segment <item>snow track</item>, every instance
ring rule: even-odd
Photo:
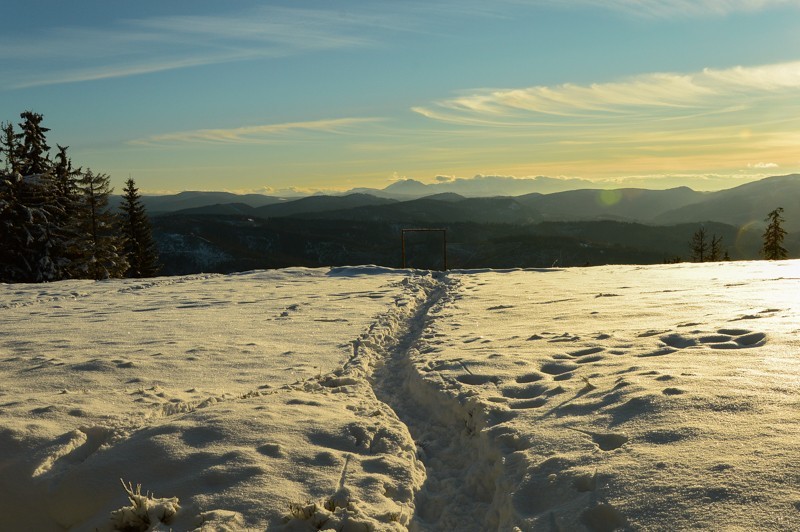
[[[425,466],[427,479],[415,499],[416,512],[408,528],[414,530],[487,530],[511,527],[513,519],[503,453],[485,428],[496,421],[483,405],[466,395],[450,392],[444,382],[426,378],[414,362],[431,322],[451,301],[459,285],[446,276],[407,278],[407,288],[416,304],[403,320],[387,317],[382,320],[391,324],[391,334],[374,336],[374,330],[361,345],[370,352],[373,368],[369,378],[377,398],[389,406],[409,430],[417,446],[417,456]]]

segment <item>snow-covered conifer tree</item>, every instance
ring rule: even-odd
[[[19,171],[23,176],[44,174],[52,169],[52,163],[49,158],[49,147],[46,142],[45,133],[50,130],[41,126],[43,115],[28,110],[19,115],[23,120],[19,125],[21,132],[16,134],[19,162]]]
[[[129,267],[126,277],[152,277],[158,274],[160,267],[157,250],[152,235],[152,229],[138,190],[133,179],[129,178],[126,182],[121,209],[123,213],[123,231],[125,238],[125,249]]]
[[[80,240],[77,221],[80,211],[80,195],[77,182],[82,170],[73,168],[72,163],[66,152],[68,147],[57,145],[59,151],[55,158],[53,173],[53,181],[55,192],[55,200],[57,207],[55,225],[58,238],[57,247],[57,261],[62,278],[80,277],[79,273],[75,270],[80,261]]]
[[[129,267],[124,255],[124,238],[120,233],[118,217],[108,207],[109,196],[112,190],[109,184],[109,177],[103,173],[95,174],[88,168],[77,182],[81,195],[76,223],[78,234],[75,251],[77,256],[75,272],[78,276],[100,279],[123,276]]]
[[[7,281],[26,282],[52,281],[60,278],[61,273],[57,256],[59,247],[58,215],[61,211],[57,203],[52,172],[52,164],[47,153],[48,148],[44,134],[48,129],[41,126],[42,115],[26,111],[20,115],[23,119],[21,133],[15,133],[11,123],[3,125],[1,141],[6,170],[0,180],[0,240],[3,244],[0,268],[2,278]]]

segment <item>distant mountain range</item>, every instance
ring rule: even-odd
[[[360,192],[337,196],[312,196],[291,200],[256,194],[240,195],[222,192],[185,192],[170,196],[145,196],[143,200],[150,214],[179,213],[195,215],[244,215],[262,218],[289,217],[311,219],[336,219],[367,222],[376,221],[432,223],[459,222],[526,224],[544,221],[570,221],[615,220],[660,225],[712,221],[738,226],[750,224],[760,225],[768,213],[777,207],[783,207],[787,230],[800,230],[800,174],[771,177],[718,192],[698,192],[685,187],[663,190],[626,188],[610,190],[585,189],[548,193],[533,193],[516,196],[468,197],[451,192],[438,193],[418,198],[402,200]],[[427,191],[431,185],[414,184],[407,180],[403,186],[397,183],[384,190]]]
[[[785,243],[791,257],[800,256],[800,174],[774,177],[717,192],[697,192],[685,187],[663,190],[625,188],[613,190],[586,189],[512,196],[468,197],[452,192],[442,192],[415,199],[399,199],[358,192],[335,196],[320,195],[291,200],[259,195],[238,195],[221,192],[186,192],[172,196],[144,197],[166,275],[202,272],[228,272],[265,268],[375,264],[400,267],[400,229],[426,227],[447,228],[448,265],[452,268],[577,266],[599,264],[643,264],[691,260],[690,239],[701,223],[708,237],[722,237],[722,249],[734,259],[758,259],[765,216],[776,207],[784,207],[785,228],[790,232]],[[417,240],[408,240],[409,266],[436,269],[442,265],[442,245],[438,235],[413,234]],[[418,189],[416,184],[405,184],[405,192]]]

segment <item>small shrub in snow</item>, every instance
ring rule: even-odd
[[[145,495],[141,495],[141,485],[137,484],[135,491],[131,483],[126,484],[120,479],[132,506],[127,506],[111,512],[111,518],[114,529],[126,532],[143,532],[153,530],[160,524],[169,524],[180,509],[178,497],[166,498],[154,498],[148,491]]]
[[[350,498],[349,492],[346,488],[342,488],[335,494],[321,503],[309,502],[305,505],[293,503],[289,505],[289,515],[286,520],[287,524],[296,521],[304,521],[313,528],[319,530],[335,530],[341,532],[371,532],[375,530],[378,523],[365,515]]]

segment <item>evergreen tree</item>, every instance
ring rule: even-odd
[[[44,135],[48,129],[41,127],[41,115],[28,112],[21,114],[23,133],[15,133],[12,124],[3,124],[1,143],[7,169],[0,180],[0,241],[4,246],[1,255],[0,276],[3,280],[21,282],[36,282],[56,280],[61,276],[58,255],[58,216],[60,209],[57,203],[49,158],[46,152],[48,148]]]
[[[76,267],[80,262],[80,239],[77,218],[80,211],[80,195],[78,187],[78,180],[82,170],[73,168],[71,159],[66,154],[68,147],[57,145],[59,151],[55,158],[53,179],[55,192],[55,200],[58,208],[56,212],[56,230],[59,238],[57,250],[58,264],[62,278],[75,277],[80,277],[80,273],[76,271]]]
[[[721,246],[722,236],[719,237],[715,234],[714,234],[711,241],[708,259],[711,262],[717,262],[722,259]],[[726,252],[727,256],[727,250]]]
[[[129,178],[126,182],[124,190],[123,202],[121,206],[123,213],[123,231],[125,238],[125,251],[129,266],[126,277],[152,277],[158,274],[161,267],[158,260],[158,255],[152,235],[152,229],[138,190],[133,179]]]
[[[27,227],[31,217],[28,212],[21,204],[19,198],[22,180],[22,176],[15,172],[5,171],[0,174],[0,243],[0,282],[22,282],[27,280],[29,276],[29,257],[26,257],[24,252],[27,248],[28,240]]]
[[[17,172],[20,170],[19,165],[19,149],[12,122],[7,122],[0,125],[0,149],[0,153],[4,153],[5,167],[8,173]]]
[[[56,239],[53,234],[53,209],[50,203],[52,196],[49,181],[38,176],[23,176],[16,172],[4,172],[0,178],[0,257],[0,280],[7,282],[39,282],[57,280],[59,276],[59,269],[55,259]]]
[[[114,277],[121,277],[129,268],[124,256],[124,238],[119,234],[117,217],[108,207],[109,196],[112,191],[109,184],[109,177],[104,174],[95,174],[88,168],[78,181],[78,187],[81,193],[81,199],[76,224],[78,235],[75,251],[77,257],[74,270],[80,275],[99,280]]]
[[[22,175],[37,175],[46,173],[53,167],[48,154],[50,148],[46,143],[45,133],[50,130],[41,126],[43,115],[29,111],[24,111],[20,116],[23,120],[19,125],[22,131],[16,135],[18,145],[19,171]]]
[[[695,262],[705,262],[707,258],[708,244],[706,238],[705,228],[701,226],[693,235],[690,245],[692,254],[692,260]]]
[[[787,251],[782,245],[787,232],[782,226],[784,220],[781,215],[784,209],[780,207],[769,213],[765,221],[769,223],[763,235],[762,255],[766,260],[779,260],[786,259],[788,255]]]

